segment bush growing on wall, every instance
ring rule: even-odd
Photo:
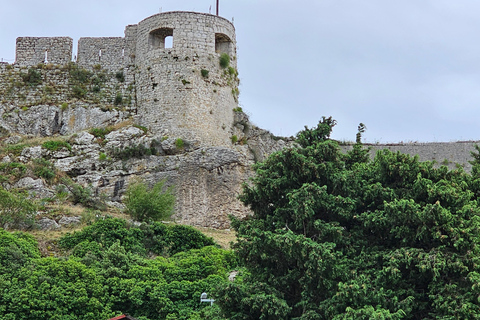
[[[221,67],[223,68],[227,68],[229,65],[230,61],[230,57],[227,53],[223,53],[220,55],[219,62]]]

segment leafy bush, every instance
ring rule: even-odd
[[[232,144],[234,144],[238,141],[238,137],[236,135],[232,135],[231,138]]]
[[[34,237],[26,233],[19,232],[13,233],[8,232],[0,228],[0,274],[7,272],[14,273],[29,261],[36,258],[40,258],[40,254],[37,242]]]
[[[27,73],[28,74],[21,74],[22,80],[27,84],[30,86],[36,86],[42,83],[42,76],[40,72],[35,69],[31,68],[30,68]]]
[[[89,133],[95,136],[95,137],[105,139],[105,136],[111,132],[115,130],[114,129],[113,127],[108,127],[104,128],[93,128],[89,130]]]
[[[205,69],[201,69],[201,73],[202,77],[207,78],[208,78],[209,74],[209,71]]]
[[[52,180],[55,176],[55,172],[56,170],[54,165],[49,161],[42,158],[38,158],[33,160],[32,170],[36,176],[41,177],[47,180]]]
[[[225,69],[226,68],[229,66],[230,62],[230,57],[227,53],[223,53],[220,55],[219,62],[221,67]]]
[[[227,70],[228,70],[228,73],[230,76],[235,75],[237,74],[237,70],[234,68],[230,66],[229,66]]]
[[[126,213],[130,215],[138,221],[156,220],[167,219],[173,214],[175,199],[172,187],[165,189],[164,186],[164,181],[157,182],[149,191],[145,183],[139,182],[134,183],[129,186],[125,194],[124,203],[126,207]]]
[[[81,99],[85,98],[87,93],[86,89],[80,86],[76,85],[72,87],[73,97],[80,99]]]
[[[70,73],[70,75],[73,81],[76,82],[83,84],[86,84],[90,82],[91,78],[93,75],[93,73],[83,68],[79,67],[75,65],[71,68]]]
[[[115,97],[114,101],[114,105],[118,105],[117,106],[122,104],[123,102],[123,98],[122,94],[118,93]]]
[[[117,72],[115,76],[118,81],[123,83],[125,80],[124,72],[122,71],[118,71],[120,72]]]
[[[192,227],[180,225],[166,225],[160,222],[156,222],[149,224],[143,224],[139,227],[132,226],[124,220],[115,218],[107,218],[104,220],[100,220],[91,225],[84,228],[80,231],[65,235],[59,240],[59,244],[62,248],[69,249],[74,249],[74,255],[78,257],[83,257],[89,252],[103,250],[118,242],[129,252],[135,253],[140,255],[147,256],[151,254],[169,256],[173,255],[179,252],[216,245],[213,239],[206,236]],[[91,243],[99,243],[101,250]]]
[[[68,142],[60,140],[51,140],[43,143],[42,146],[45,149],[52,151],[57,151],[60,149],[65,148],[69,150],[70,151],[72,150],[71,146]]]
[[[22,193],[9,192],[2,187],[0,187],[0,224],[3,228],[7,228],[11,229],[20,228],[24,229],[32,227],[34,223],[34,215],[36,211],[36,206],[31,200],[27,199],[26,194]]]
[[[7,145],[3,150],[4,153],[11,153],[17,156],[21,155],[22,150],[30,145],[24,144],[15,144],[13,145]]]
[[[179,138],[177,138],[175,142],[175,146],[179,149],[185,148],[184,147],[184,143],[183,139]]]
[[[152,144],[150,148],[145,147],[142,143],[138,145],[133,145],[122,149],[116,148],[113,151],[113,157],[123,160],[125,160],[133,158],[141,158],[145,156],[153,155],[157,155],[157,150],[155,146]]]
[[[7,163],[0,163],[0,171],[8,175],[11,175],[16,177],[19,178],[24,175],[27,169],[27,168],[24,164],[17,162],[11,162]]]
[[[84,187],[74,182],[68,178],[63,178],[62,182],[67,188],[70,192],[71,196],[71,201],[75,204],[81,204],[85,207],[95,209],[102,210],[106,209],[106,205],[104,199],[100,197],[94,195],[94,193],[91,187]]]
[[[475,159],[471,175],[460,169],[451,171],[445,167],[435,168],[431,162],[421,162],[415,157],[386,150],[378,151],[374,159],[369,158],[367,149],[358,142],[351,151],[342,154],[337,142],[329,139],[335,120],[324,117],[316,128],[304,130],[297,135],[297,147],[287,148],[273,154],[264,162],[256,165],[256,175],[245,188],[240,198],[253,212],[249,219],[232,221],[232,226],[236,229],[238,240],[234,247],[241,264],[246,267],[249,274],[242,283],[232,283],[215,297],[227,318],[236,319],[475,319],[480,312],[479,288],[480,274],[480,206],[479,164]],[[363,132],[364,126],[359,126],[359,132]]]

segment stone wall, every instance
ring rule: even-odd
[[[80,38],[78,45],[78,51],[77,62],[79,66],[86,68],[92,68],[95,66],[101,66],[101,68],[113,71],[123,70],[128,64],[133,64],[133,59],[129,56],[125,54],[125,46],[126,48],[125,38],[116,37],[94,38],[88,37],[90,38]]]
[[[116,124],[131,119],[136,112],[135,85],[131,78],[119,79],[116,73],[110,73],[106,70],[86,70],[74,64],[61,65],[41,64],[32,67],[4,64],[0,64],[0,139],[2,134],[17,133],[25,135],[48,136],[56,134],[70,134],[94,127],[103,127]]]
[[[469,161],[473,160],[471,152],[475,151],[475,145],[480,144],[480,141],[460,141],[458,142],[446,142],[424,143],[411,143],[389,144],[367,144],[364,146],[371,148],[370,154],[372,158],[380,150],[387,149],[393,152],[399,151],[413,156],[418,155],[420,161],[434,161],[438,165],[447,165],[451,170],[459,166],[468,171],[472,170]],[[343,146],[344,151],[352,149],[352,146]]]
[[[69,37],[18,37],[16,43],[16,57],[15,64],[22,66],[32,66],[41,63],[66,64],[72,60],[72,50],[73,40]]]

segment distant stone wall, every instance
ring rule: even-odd
[[[379,150],[387,149],[393,152],[399,151],[413,156],[418,155],[420,161],[435,161],[437,165],[445,165],[452,169],[460,166],[467,171],[471,171],[471,164],[468,162],[472,160],[471,152],[475,151],[475,145],[480,144],[480,141],[462,141],[460,142],[446,142],[424,143],[386,144],[366,144],[365,146],[371,148],[371,157],[373,158]],[[351,150],[353,146],[343,146],[343,150]]]
[[[69,37],[18,37],[16,43],[16,57],[15,64],[23,66],[32,66],[41,63],[66,64],[72,60],[72,52],[73,40]]]

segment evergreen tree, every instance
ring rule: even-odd
[[[249,185],[245,185],[241,200],[253,210],[253,216],[243,221],[232,220],[238,239],[234,249],[246,271],[241,279],[220,289],[217,293],[217,301],[225,317],[232,319],[473,319],[480,319],[480,262],[479,255],[480,209],[478,204],[479,176],[467,174],[461,169],[450,171],[445,167],[435,168],[431,162],[419,162],[418,158],[385,150],[378,152],[373,160],[369,160],[367,153],[358,140],[352,151],[342,154],[337,143],[329,138],[335,120],[323,118],[316,128],[304,130],[297,135],[299,146],[272,154],[264,163],[256,164],[256,175]]]

